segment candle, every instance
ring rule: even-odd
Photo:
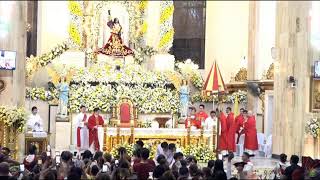
[[[130,120],[130,125],[133,126],[134,126],[134,120]]]
[[[120,120],[117,121],[117,126],[120,126]]]

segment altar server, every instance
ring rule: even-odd
[[[86,113],[86,107],[83,105],[81,105],[80,108],[80,112],[76,117],[75,127],[76,129],[76,141],[77,149],[80,150],[84,150],[89,148],[89,131],[87,126],[88,122],[88,117]]]
[[[228,132],[227,137],[228,151],[230,152],[234,152],[236,151],[235,136],[237,128],[237,124],[235,123],[234,116],[233,112],[232,112],[230,107],[227,107],[226,111],[227,115],[227,130]]]
[[[187,119],[185,121],[185,128],[188,128],[190,125],[191,129],[197,129],[201,128],[201,121],[198,121],[196,117],[196,108],[192,107],[191,109],[191,113]]]
[[[43,131],[43,123],[41,117],[37,114],[38,112],[38,110],[36,106],[35,106],[33,107],[32,108],[32,113],[29,117],[29,118],[27,122],[28,129],[30,129],[34,132],[39,132]]]
[[[201,124],[201,123],[205,121],[208,117],[207,113],[204,111],[205,107],[203,104],[200,104],[199,107],[199,111],[200,112],[196,113],[196,120],[199,122],[200,126],[200,127],[197,128],[201,128]]]
[[[244,145],[245,151],[249,153],[250,156],[253,156],[254,151],[258,150],[258,142],[257,137],[256,122],[255,117],[252,113],[252,111],[248,111],[244,110],[244,128],[245,138]]]
[[[210,117],[206,118],[205,122],[204,123],[204,128],[207,130],[213,130],[214,125],[217,129],[217,120],[216,113],[215,111],[211,111],[210,113]]]
[[[99,115],[100,111],[100,109],[95,107],[93,115],[90,116],[88,120],[89,138],[89,145],[91,150],[97,151],[101,148],[100,147],[98,136],[98,127],[99,127],[103,126],[104,122],[103,117]]]

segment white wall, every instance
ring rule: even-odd
[[[237,73],[240,68],[240,61],[245,55],[247,58],[248,40],[248,30],[249,8],[249,2],[245,1],[207,1],[206,18],[206,29],[205,72],[206,76],[215,58],[218,63],[223,77],[225,82],[229,82],[232,75]]]

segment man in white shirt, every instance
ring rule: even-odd
[[[38,111],[37,107],[33,106],[35,107],[32,107],[32,113],[29,117],[28,122],[27,120],[27,125],[28,129],[30,129],[34,132],[42,132],[43,130],[43,123],[41,118],[38,114],[37,115]]]
[[[76,131],[75,129],[76,136],[75,134],[76,140],[76,146],[78,150],[84,150],[89,148],[89,132],[87,126],[88,121],[88,117],[86,113],[86,107],[83,105],[81,105],[80,108],[80,112],[76,117],[75,125]]]
[[[161,154],[165,156],[167,159],[168,157],[169,151],[168,144],[167,142],[163,142],[159,145],[158,145],[156,154],[155,159],[157,159],[157,157]]]
[[[210,117],[206,118],[204,124],[204,129],[207,130],[213,130],[213,126],[215,126],[217,129],[217,120],[216,113],[215,111],[211,111],[210,113]]]

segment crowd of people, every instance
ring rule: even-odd
[[[223,159],[211,160],[205,165],[199,164],[194,156],[186,156],[175,147],[175,144],[163,142],[158,146],[154,159],[150,159],[150,153],[149,149],[145,148],[143,142],[139,140],[135,143],[132,157],[129,156],[126,149],[122,147],[118,148],[118,153],[114,158],[111,154],[98,151],[93,155],[89,149],[80,154],[76,154],[69,151],[64,151],[60,154],[53,155],[51,152],[42,152],[39,156],[35,146],[31,146],[27,155],[21,163],[14,160],[10,157],[10,149],[5,147],[1,148],[0,159],[0,179],[50,179],[66,179],[70,180],[87,179],[105,180],[112,179],[117,180],[128,179],[136,179],[145,180],[149,179],[168,180],[172,180],[205,179],[209,180],[240,179],[260,179],[254,172],[254,165],[250,160],[250,155],[246,151],[242,157],[242,161],[231,164],[231,162],[234,157],[232,152],[228,153]],[[298,164],[299,160],[299,156],[293,155],[290,160],[290,165],[287,161],[287,156],[281,153],[279,162],[273,171],[274,175],[274,179],[303,179],[304,171]],[[237,170],[237,174],[232,174],[232,165]]]

